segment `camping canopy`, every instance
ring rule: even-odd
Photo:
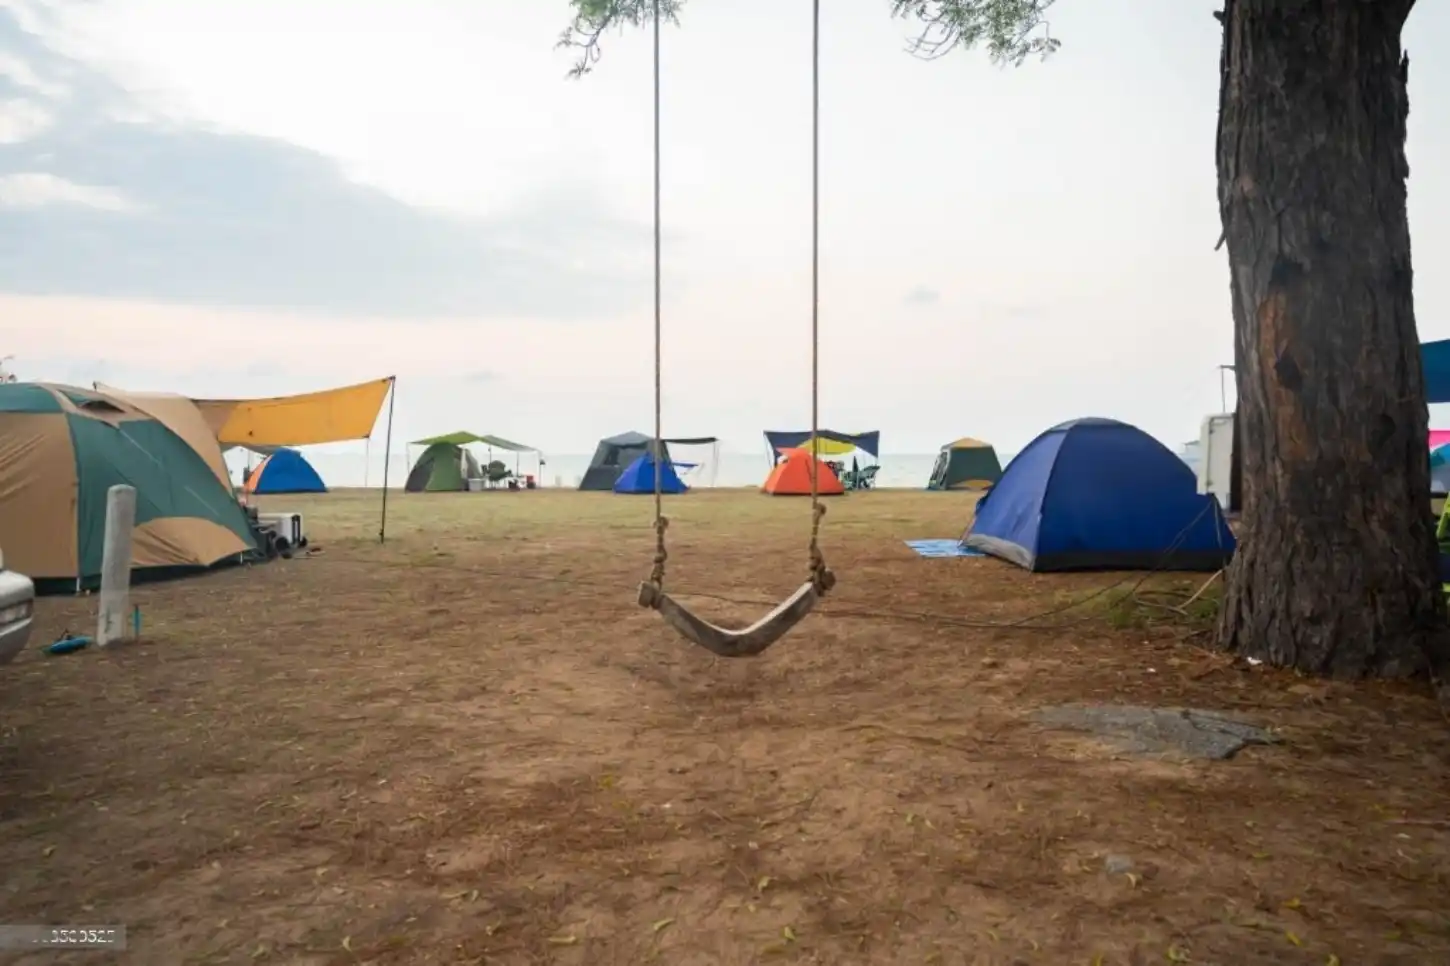
[[[298,450],[283,447],[275,449],[249,474],[242,488],[243,492],[257,495],[311,493],[326,493],[327,488],[317,471]]]
[[[117,483],[136,488],[136,511],[132,558],[134,571],[163,571],[205,568],[256,550],[251,530],[225,476],[219,478],[212,465],[221,459],[216,440],[185,439],[161,420],[122,399],[93,390],[51,384],[17,383],[0,385],[0,542],[7,564],[43,586],[92,587],[99,585],[108,490]],[[172,419],[184,422],[189,417],[177,407]]]
[[[995,484],[1002,474],[1001,463],[992,444],[973,438],[962,438],[943,446],[926,487],[931,490],[951,490],[955,489],[984,490]]]
[[[650,454],[646,453],[636,458],[621,474],[613,486],[613,491],[618,494],[654,494],[656,485],[656,463]],[[659,464],[660,482],[660,492],[669,495],[685,493],[689,489],[679,477],[672,463],[664,462]]]
[[[1063,423],[1038,436],[1012,460],[999,482],[977,503],[976,518],[962,540],[964,546],[991,554],[1033,571],[1098,570],[1216,570],[1228,564],[1236,544],[1214,496],[1198,494],[1195,473],[1160,442],[1135,427],[1114,420],[1090,418]]]
[[[479,444],[494,449],[510,452],[540,452],[537,448],[514,442],[498,436],[477,434],[467,431],[457,431],[455,432],[413,441],[410,445],[429,446],[438,443],[451,444],[457,446],[472,444]]]
[[[844,486],[831,468],[822,461],[814,458],[808,450],[796,448],[788,448],[780,452],[781,459],[776,464],[762,486],[762,492],[771,495],[810,495],[812,489],[811,468],[814,462],[817,475],[816,483],[817,493],[822,496],[841,495],[845,492]]]
[[[879,430],[855,435],[840,433],[826,428],[818,431],[813,442],[811,431],[765,431],[765,437],[774,461],[779,461],[782,449],[799,448],[815,451],[818,456],[842,455],[859,449],[879,459]]]
[[[680,437],[666,438],[656,442],[652,436],[631,431],[601,440],[579,485],[579,490],[610,491],[623,472],[641,456],[656,450],[663,461],[670,463],[669,445],[710,445],[719,441],[714,437]]]

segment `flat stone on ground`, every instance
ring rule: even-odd
[[[1038,722],[1049,727],[1087,732],[1109,739],[1125,752],[1142,755],[1177,755],[1210,760],[1227,760],[1248,745],[1265,745],[1277,743],[1279,739],[1264,729],[1218,712],[1185,708],[1071,704],[1040,709],[1033,716]]]

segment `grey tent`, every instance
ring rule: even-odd
[[[656,445],[653,437],[637,432],[627,432],[600,441],[588,468],[579,486],[579,490],[612,491],[615,483],[626,468],[638,458],[650,452]],[[719,441],[714,437],[693,437],[689,438],[668,438],[658,442],[659,458],[663,461],[670,461],[669,444],[686,445],[709,445]]]

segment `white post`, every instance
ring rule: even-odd
[[[129,598],[132,552],[132,540],[136,506],[136,489],[119,483],[108,490],[102,563],[97,640],[99,647],[121,642],[125,637],[127,621],[130,616]]]

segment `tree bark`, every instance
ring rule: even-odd
[[[1243,487],[1242,534],[1227,580],[1218,633],[1221,647],[1277,665],[1334,677],[1399,676],[1444,669],[1449,654],[1430,508],[1426,404],[1413,304],[1410,238],[1406,206],[1407,60],[1399,39],[1414,0],[1225,0],[1217,157],[1220,207],[1231,272]]]

